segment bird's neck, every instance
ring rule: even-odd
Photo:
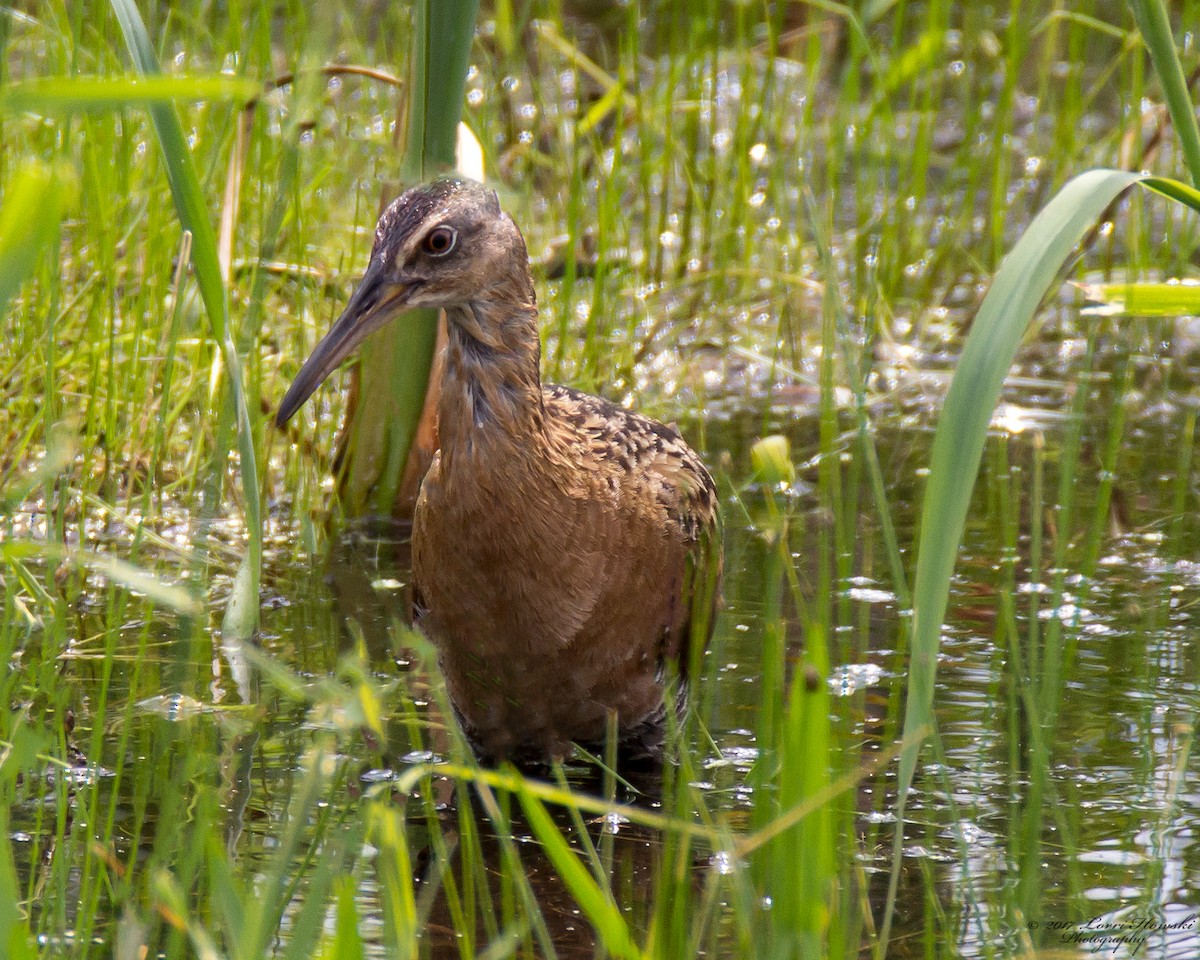
[[[439,407],[439,432],[444,468],[460,457],[474,459],[503,446],[526,447],[543,433],[544,413],[539,369],[540,347],[537,324],[537,310],[531,282],[496,297],[482,296],[474,302],[447,308],[448,336],[445,373]]]

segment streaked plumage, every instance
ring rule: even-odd
[[[615,710],[622,739],[634,750],[652,750],[661,742],[666,662],[677,658],[685,673],[692,646],[708,642],[721,562],[717,493],[708,471],[674,429],[582,392],[540,383],[536,301],[523,237],[490,190],[470,181],[444,180],[410,190],[393,203],[380,219],[370,266],[345,312],[312,355],[281,405],[278,418],[283,423],[365,335],[409,307],[434,306],[446,309],[449,337],[438,415],[440,448],[421,486],[414,519],[413,570],[420,628],[437,644],[440,665],[464,731],[486,759],[563,757],[572,741],[593,744],[603,741],[609,712]]]

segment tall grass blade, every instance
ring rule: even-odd
[[[165,164],[176,209],[184,229],[192,233],[192,263],[213,336],[222,349],[238,420],[238,441],[246,527],[249,535],[248,550],[234,585],[241,592],[237,602],[230,604],[223,628],[227,635],[246,639],[257,627],[262,545],[261,503],[253,427],[242,379],[241,366],[230,327],[227,291],[221,275],[216,238],[204,195],[178,115],[170,102],[151,102],[149,108]],[[154,77],[162,72],[134,0],[110,0],[138,74]]]
[[[1106,315],[1122,315],[1148,317],[1166,317],[1189,316],[1200,314],[1200,285],[1191,284],[1138,282],[1134,283],[1113,283],[1087,284],[1081,288],[1086,297],[1097,302],[1099,306],[1088,309],[1092,313]]]
[[[628,927],[610,892],[600,885],[569,846],[543,805],[531,792],[521,789],[518,794],[526,818],[551,862],[585,915],[594,927],[603,946],[612,956],[636,960],[642,955],[633,940]]]
[[[325,799],[330,782],[336,773],[332,737],[317,737],[300,760],[300,772],[288,807],[287,818],[276,835],[277,843],[257,880],[255,895],[247,905],[241,935],[241,955],[247,957],[268,956],[270,943],[277,937],[284,924],[299,924],[302,917],[289,915],[289,904],[295,894],[297,860],[311,856],[313,846],[320,844],[322,860],[341,861],[339,844],[319,835],[310,838],[311,824],[319,804]],[[331,878],[327,876],[309,879],[317,888],[314,893],[318,900],[324,900],[323,888]]]
[[[387,955],[396,958],[413,958],[417,957],[418,933],[416,902],[413,887],[413,869],[403,816],[389,804],[376,802],[369,807],[367,813],[370,840],[376,848],[376,876],[387,938]]]
[[[1168,13],[1164,0],[1129,0],[1129,5],[1158,75],[1172,120],[1179,138],[1185,162],[1193,184],[1200,187],[1200,127],[1187,85],[1170,25]]]
[[[325,960],[364,960],[364,947],[359,931],[359,920],[355,897],[357,887],[352,876],[347,875],[339,878],[335,885],[336,904],[333,936],[327,940],[324,950],[317,955]]]
[[[63,207],[73,192],[52,169],[38,163],[29,163],[18,171],[6,191],[3,205],[0,209],[0,312],[4,309],[36,265],[38,256],[57,232]]]
[[[359,397],[372,397],[372,402],[355,404],[346,428],[349,445],[340,487],[343,506],[349,514],[376,513],[386,514],[394,512],[408,457],[424,407],[437,334],[437,311],[414,311],[375,334],[371,350],[364,352],[360,370]],[[400,173],[406,185],[455,168],[457,132],[465,94],[466,73],[479,0],[418,0],[414,5],[414,25],[405,150]]]
[[[27,916],[20,906],[23,896],[15,865],[9,822],[9,806],[12,787],[19,777],[27,777],[34,768],[34,758],[39,746],[36,735],[14,715],[0,719],[0,821],[0,956],[17,960],[32,960],[39,955],[32,938]]]
[[[898,880],[905,802],[916,768],[921,740],[916,731],[933,727],[932,705],[937,654],[952,576],[992,413],[1019,343],[1049,287],[1091,225],[1124,190],[1136,183],[1196,206],[1196,192],[1177,182],[1100,168],[1069,180],[1042,210],[1004,260],[970,328],[941,414],[932,447],[930,473],[922,507],[918,557],[913,596],[914,616],[907,703],[902,736],[906,744],[900,760],[894,857],[879,955],[886,949]]]
[[[83,76],[39,78],[11,85],[0,91],[0,110],[10,111],[55,112],[87,110],[96,111],[179,101],[199,101],[225,99],[248,100],[262,92],[259,84],[246,78],[219,76],[129,76],[103,77]]]
[[[344,892],[339,892],[335,901],[330,894],[345,889],[344,881],[351,879],[345,870],[348,851],[362,845],[357,827],[338,831],[333,837],[327,837],[320,843],[320,855],[314,858],[314,865],[306,882],[300,907],[294,911],[289,907],[286,919],[281,918],[280,927],[287,926],[289,938],[280,960],[311,960],[314,956],[313,944],[317,942],[326,924],[332,901],[337,917],[339,947],[336,956],[341,960],[351,960],[362,955],[362,943],[357,939],[356,918],[351,898],[349,916],[344,916]]]
[[[778,914],[771,918],[781,936],[798,957],[818,957],[825,955],[835,869],[834,865],[835,831],[832,804],[824,803],[779,838],[772,853],[776,885]],[[807,633],[806,665],[793,676],[780,748],[780,804],[787,810],[823,794],[830,788],[831,741],[827,643],[820,629],[816,627]]]
[[[424,87],[419,97],[422,109],[420,126],[410,126],[404,172],[411,176],[425,176],[454,168],[456,160],[457,132],[465,94],[466,77],[479,0],[420,0],[417,4],[419,22],[425,29],[417,34],[417,43],[424,42],[424,49],[417,53],[423,60],[420,77]]]

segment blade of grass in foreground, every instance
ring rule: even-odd
[[[176,208],[184,229],[192,233],[192,260],[198,285],[215,341],[221,346],[236,409],[245,522],[249,537],[248,550],[234,583],[234,591],[221,629],[228,636],[247,639],[257,627],[262,541],[258,473],[252,424],[243,385],[240,363],[230,328],[227,293],[220,271],[216,239],[201,185],[178,116],[172,103],[151,102],[149,108],[161,149]],[[110,0],[118,19],[137,73],[152,76],[162,73],[134,0]]]
[[[372,398],[371,402],[357,404],[347,413],[348,454],[338,488],[343,506],[349,515],[395,513],[409,454],[424,408],[437,334],[437,311],[419,310],[377,332],[360,365],[359,396]],[[455,168],[457,132],[465,94],[466,76],[479,0],[418,0],[413,5],[414,31],[408,90],[407,139],[401,173],[405,186]]]
[[[41,164],[30,163],[18,171],[6,193],[3,206],[0,210],[0,313],[4,310],[25,279],[32,271],[41,252],[58,229],[65,193],[63,183],[53,170]]]
[[[114,77],[80,76],[39,78],[11,85],[0,92],[0,109],[12,111],[56,112],[86,110],[106,110],[178,100],[191,101],[231,98],[248,100],[261,93],[261,85],[245,78],[218,75],[214,76],[147,76]]]
[[[1155,67],[1193,184],[1200,187],[1200,130],[1170,25],[1168,12],[1162,0],[1129,0],[1129,5]]]
[[[610,892],[596,881],[576,853],[572,851],[556,825],[536,796],[522,789],[518,795],[527,820],[563,881],[587,918],[591,922],[606,950],[615,957],[637,960],[641,955],[633,940],[628,927]]]
[[[1099,306],[1088,309],[1091,313],[1114,316],[1165,317],[1192,316],[1200,314],[1200,285],[1176,283],[1135,282],[1131,283],[1106,283],[1082,285],[1081,289],[1088,299],[1097,301]]]
[[[18,877],[9,825],[9,812],[14,786],[20,777],[38,776],[34,771],[43,769],[34,759],[43,746],[42,739],[45,735],[34,731],[23,721],[18,710],[0,719],[0,797],[4,802],[0,803],[0,955],[13,960],[34,960],[38,954],[26,909],[22,907],[26,894]]]
[[[907,700],[902,738],[906,745],[901,754],[893,858],[886,911],[876,956],[885,956],[898,880],[905,805],[923,740],[916,731],[931,727],[936,662],[952,576],[991,417],[1018,346],[1041,301],[1072,252],[1099,215],[1126,189],[1136,183],[1200,210],[1200,193],[1181,182],[1102,168],[1084,173],[1070,180],[1039,213],[1001,265],[967,336],[939,421],[932,448],[930,472],[922,508],[913,608],[914,612]]]

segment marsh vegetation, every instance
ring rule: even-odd
[[[659,781],[625,780],[586,756],[539,779],[477,767],[455,731],[428,645],[406,626],[406,531],[344,518],[329,471],[346,392],[323,389],[283,433],[268,424],[291,376],[343,305],[366,260],[380,200],[401,169],[394,132],[412,26],[407,3],[144,4],[145,34],[165,77],[133,84],[129,32],[107,3],[47,1],[0,10],[0,604],[0,951],[11,957],[808,956],[1026,956],[1038,949],[1086,950],[1099,930],[1146,937],[1109,955],[1190,957],[1200,951],[1195,728],[1200,708],[1200,526],[1193,464],[1200,354],[1194,307],[1096,308],[1097,284],[1195,277],[1197,214],[1150,191],[1099,204],[1008,370],[981,456],[953,478],[968,500],[961,549],[944,551],[950,600],[927,647],[913,639],[918,545],[943,513],[923,514],[934,432],[967,334],[1003,258],[1067,181],[1096,166],[1188,178],[1189,163],[1130,7],[1108,0],[989,4],[871,0],[852,4],[484,2],[469,59],[463,117],[482,144],[489,179],[526,234],[542,307],[544,374],[679,425],[718,479],[726,522],[726,596],[691,713]],[[1169,9],[1185,76],[1195,69],[1200,2],[1181,0]],[[907,708],[927,694],[911,788],[898,770]],[[174,114],[195,183],[172,181],[161,143]],[[255,642],[237,640],[248,613],[229,603],[262,571]],[[180,196],[192,196],[190,238],[181,227]]]

